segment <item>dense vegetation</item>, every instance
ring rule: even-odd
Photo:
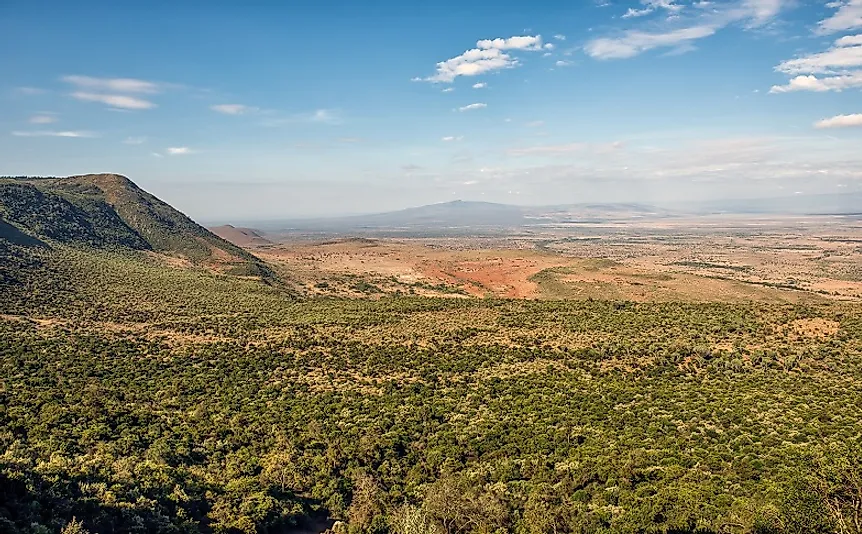
[[[862,387],[862,309],[849,304],[807,306],[600,302],[530,302],[458,299],[298,300],[277,287],[201,269],[173,269],[140,253],[85,250],[52,244],[53,249],[31,248],[0,291],[0,532],[285,532],[321,516],[343,521],[335,530],[384,533],[595,532],[860,532]],[[19,249],[7,244],[6,259]]]
[[[34,238],[46,238],[59,243],[103,249],[149,250],[180,255],[195,262],[215,261],[232,265],[239,270],[238,274],[270,275],[265,265],[248,252],[216,236],[167,204],[141,189],[125,177],[112,174],[102,174],[62,178],[0,177],[0,235],[23,230]]]

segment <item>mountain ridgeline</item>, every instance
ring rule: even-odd
[[[194,264],[215,267],[227,273],[269,277],[271,273],[259,259],[241,248],[218,237],[166,203],[140,188],[127,178],[116,174],[92,174],[70,177],[0,177],[0,246],[5,249],[61,246],[84,247],[97,249],[147,251],[182,258]]]

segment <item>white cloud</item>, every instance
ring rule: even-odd
[[[450,83],[460,76],[475,76],[498,70],[518,67],[519,61],[503,50],[537,51],[542,50],[542,41],[541,36],[516,36],[506,39],[501,38],[481,40],[477,42],[477,48],[468,50],[460,55],[438,63],[436,74],[425,78],[414,78],[413,81],[423,81],[439,83]]]
[[[110,106],[114,108],[122,109],[135,110],[150,109],[156,107],[154,103],[140,98],[122,95],[105,94],[82,92],[75,92],[70,95],[76,99],[84,101],[99,102]]]
[[[487,108],[487,104],[483,103],[474,103],[458,108],[459,111],[463,112],[467,111],[480,109]]]
[[[481,83],[477,83],[472,86],[473,89],[478,89],[487,88],[487,83],[483,82],[479,82]]]
[[[805,91],[822,92],[833,91],[840,92],[847,89],[862,87],[862,71],[857,71],[853,73],[845,75],[824,77],[819,78],[814,75],[801,75],[791,79],[787,85],[778,85],[774,86],[770,89],[770,93],[783,93],[799,91]]]
[[[255,111],[256,111],[256,108],[251,107],[241,104],[222,104],[211,106],[211,109],[219,113],[230,115],[240,115]]]
[[[545,50],[554,50],[556,47],[557,46],[552,43],[545,43],[542,48]]]
[[[846,73],[846,69],[862,66],[862,45],[856,45],[856,35],[847,40],[843,38],[836,41],[833,47],[823,52],[808,55],[782,62],[776,67],[777,71],[790,75],[802,74],[831,73],[835,74]]]
[[[32,124],[49,124],[54,123],[58,121],[57,117],[52,114],[48,113],[40,113],[29,118],[28,122]]]
[[[564,41],[566,40],[566,36],[562,34],[557,34],[553,36],[554,38],[555,39],[559,41]]]
[[[455,90],[455,89],[451,87],[448,87],[442,90],[443,93],[447,93],[454,92]]]
[[[599,38],[587,43],[585,50],[588,55],[597,59],[622,59],[636,56],[644,52],[655,48],[677,46],[715,34],[717,29],[711,26],[695,26],[662,33],[650,33],[633,30],[627,31],[622,37],[614,38]]]
[[[851,46],[857,46],[862,45],[862,34],[858,34],[860,35],[845,36],[839,39],[835,42],[836,46],[842,47]]]
[[[559,60],[554,63],[558,67],[565,67],[573,65],[573,63],[569,61],[563,60]]]
[[[825,119],[815,123],[815,127],[821,129],[852,127],[862,127],[862,114],[852,114],[848,115],[839,115],[831,118]]]
[[[532,50],[534,51],[542,49],[542,40],[541,36],[514,36],[507,39],[501,38],[481,40],[477,42],[477,47],[481,49],[491,49],[508,50],[512,49],[519,50]]]
[[[75,75],[65,76],[61,80],[83,89],[91,91],[100,91],[122,93],[140,93],[153,94],[161,92],[161,87],[158,83],[143,80],[128,78],[99,78],[87,76]]]
[[[862,0],[837,0],[827,4],[827,7],[836,8],[837,10],[835,14],[828,18],[819,22],[818,29],[820,33],[831,33],[859,28],[862,28]]]
[[[837,39],[830,48],[823,52],[816,53],[784,61],[775,68],[776,71],[793,76],[786,85],[776,85],[771,88],[770,93],[784,93],[798,91],[804,91],[823,92],[834,91],[838,92],[849,89],[862,87],[862,39],[862,35],[851,35]]]
[[[170,147],[166,149],[166,150],[169,155],[186,155],[194,153],[189,147]]]
[[[337,111],[329,109],[318,109],[310,116],[309,121],[319,123],[333,124],[337,124],[341,122],[341,119]]]
[[[659,9],[663,9],[668,11],[672,15],[679,13],[684,7],[684,6],[677,4],[672,0],[641,0],[641,4],[645,6],[643,9],[638,9],[630,8],[621,18],[631,18],[645,16]]]
[[[446,136],[441,139],[441,141],[446,142],[455,142],[463,140],[463,136]]]
[[[147,137],[127,137],[123,142],[124,144],[131,145],[139,145],[143,144],[147,141]]]
[[[703,1],[692,4],[693,9],[685,9],[680,5],[668,0],[646,0],[642,3],[647,7],[641,10],[631,10],[623,17],[634,18],[645,15],[659,9],[667,10],[671,15],[660,25],[658,30],[644,31],[636,29],[630,29],[615,37],[602,37],[591,40],[583,47],[586,53],[595,59],[619,59],[630,58],[650,50],[658,48],[675,47],[684,51],[691,49],[694,41],[711,36],[720,30],[732,24],[739,24],[747,28],[762,26],[776,16],[792,0],[733,0],[720,3]]]
[[[25,137],[53,137],[76,138],[89,138],[96,137],[96,134],[92,132],[82,131],[59,131],[37,130],[32,131],[16,131],[12,132],[12,136]]]

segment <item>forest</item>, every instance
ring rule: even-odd
[[[795,304],[641,303],[606,301],[537,301],[389,296],[378,299],[302,298],[277,285],[200,268],[173,269],[146,253],[57,246],[52,251],[35,250],[2,281],[0,338],[0,532],[140,532],[297,533],[318,531],[409,534],[610,532],[629,533],[859,533],[862,519],[862,310],[850,303]]]

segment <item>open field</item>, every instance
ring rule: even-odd
[[[862,300],[862,222],[856,217],[803,217],[780,219],[719,217],[688,220],[645,221],[638,225],[588,224],[566,229],[552,228],[509,236],[429,238],[425,237],[312,239],[294,234],[276,244],[251,250],[284,270],[310,293],[350,296],[375,295],[397,292],[430,296],[490,296],[508,298],[614,299],[640,301],[722,301],[806,302],[821,299]]]

